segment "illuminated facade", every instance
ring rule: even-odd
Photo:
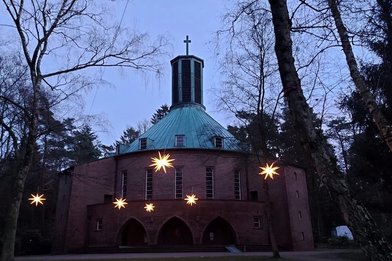
[[[259,175],[261,162],[244,150],[240,143],[224,128],[206,113],[203,103],[203,60],[193,55],[183,55],[172,60],[172,105],[168,114],[131,144],[121,146],[114,156],[70,168],[60,174],[60,180],[56,218],[56,237],[54,251],[58,253],[70,252],[91,248],[132,249],[144,247],[149,248],[164,246],[202,247],[235,245],[240,249],[267,249],[271,245],[266,218],[266,198],[271,199],[271,210],[272,222],[279,247],[288,250],[313,250],[313,240],[310,219],[305,173],[301,168],[276,162],[277,170],[273,180],[266,180]],[[115,208],[113,202],[124,198],[128,204]],[[160,161],[169,154],[171,161],[165,163]],[[156,164],[164,165],[161,170]],[[269,195],[265,195],[267,186]]]

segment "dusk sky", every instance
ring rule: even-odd
[[[128,126],[136,127],[137,123],[150,118],[157,108],[166,103],[170,106],[171,102],[171,79],[170,60],[178,55],[185,55],[185,45],[183,41],[188,34],[191,40],[190,53],[204,59],[205,64],[204,71],[204,103],[208,113],[225,126],[232,121],[227,113],[219,112],[217,107],[212,89],[220,85],[217,62],[214,53],[214,34],[220,27],[223,14],[230,7],[231,1],[225,0],[200,0],[196,1],[186,0],[172,0],[168,1],[158,0],[130,0],[122,22],[122,26],[148,33],[153,40],[159,35],[163,35],[169,39],[169,45],[166,50],[168,54],[161,62],[165,65],[163,74],[158,79],[155,75],[126,70],[105,70],[104,79],[114,86],[97,88],[89,92],[86,98],[85,113],[99,115],[105,123],[106,131],[99,127],[94,127],[103,144],[112,144]],[[118,15],[116,19],[120,20],[127,1],[111,1],[110,5],[116,5]]]

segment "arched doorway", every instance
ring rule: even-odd
[[[209,224],[206,228],[203,234],[203,244],[216,245],[224,245],[235,244],[235,236],[234,231],[232,227],[227,221],[220,217],[218,217],[209,223]]]
[[[124,246],[128,246],[141,245],[147,244],[148,241],[146,232],[142,224],[135,219],[131,218],[130,220],[126,222],[122,229],[120,233],[120,244]]]
[[[193,238],[191,230],[189,228],[184,221],[176,217],[173,217],[164,224],[161,229],[159,233],[158,240],[158,244],[167,245],[192,245],[193,243]]]

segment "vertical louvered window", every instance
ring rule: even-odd
[[[173,105],[179,103],[179,98],[178,81],[178,62],[174,62],[172,66],[172,101]]]
[[[182,78],[182,101],[185,102],[191,102],[191,75],[190,60],[182,60],[181,64]]]
[[[153,170],[151,169],[147,169],[146,172],[146,181],[145,194],[145,198],[146,200],[150,200],[152,199],[153,187]]]
[[[127,196],[127,171],[122,171],[121,176],[121,192],[122,198],[126,198]]]
[[[182,199],[183,197],[183,184],[182,180],[183,176],[183,173],[181,168],[176,168],[175,171],[175,198],[178,199]]]
[[[202,66],[200,62],[194,61],[194,67],[195,73],[194,71],[195,79],[195,102],[200,104],[202,103],[201,99],[202,95],[202,87],[201,70]]]
[[[238,170],[237,169],[234,173],[234,193],[235,199],[240,200],[241,198],[241,188],[240,175],[240,171]]]
[[[213,199],[214,197],[214,168],[212,167],[207,167],[206,170],[206,199]]]

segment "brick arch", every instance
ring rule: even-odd
[[[225,219],[219,216],[210,221],[205,227],[202,234],[202,244],[213,245],[225,245],[236,244],[237,240],[236,233],[232,225]]]
[[[150,243],[149,236],[145,227],[141,221],[136,218],[132,217],[131,217],[124,222],[120,228],[117,234],[117,243],[120,245],[134,246],[135,245],[147,245],[149,241]]]
[[[169,218],[164,222],[163,222],[158,231],[157,238],[157,243],[161,245],[192,245],[194,241],[193,236],[192,230],[191,230],[189,225],[181,218],[177,216],[172,216],[174,217]]]

